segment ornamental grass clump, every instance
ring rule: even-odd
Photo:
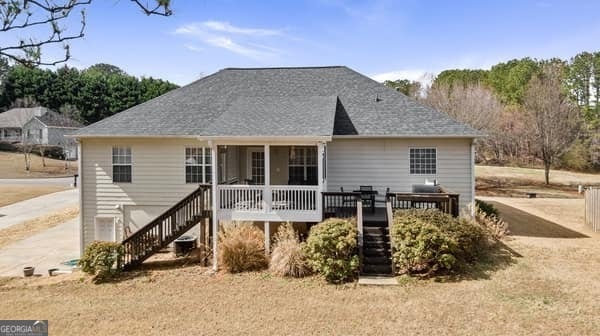
[[[447,271],[455,271],[462,265],[475,261],[482,251],[486,248],[488,237],[485,231],[478,225],[464,219],[455,218],[436,209],[414,209],[394,212],[394,217],[391,235],[393,247],[393,261],[399,273],[417,274],[424,276],[429,276],[438,272]]]
[[[294,277],[302,277],[310,274],[310,269],[308,265],[303,247],[299,240],[297,232],[294,230],[292,224],[286,223],[280,227],[274,238],[274,247],[271,256],[269,268],[270,272],[276,275]]]
[[[309,234],[305,247],[306,254],[308,263],[312,270],[324,276],[328,282],[339,283],[354,279],[357,274],[359,265],[359,260],[357,248],[357,239],[358,233],[355,224],[348,220],[334,218],[330,218],[312,227]]]
[[[510,234],[507,223],[503,221],[499,214],[498,210],[491,204],[480,200],[476,200],[476,203],[474,215],[474,219],[475,223],[481,226],[488,234],[490,238],[497,241],[503,239],[506,235]]]
[[[226,225],[219,234],[219,260],[226,270],[232,273],[237,273],[247,271],[256,271],[266,269],[268,265],[268,262],[265,254],[264,235],[262,231],[255,226],[248,223]]]

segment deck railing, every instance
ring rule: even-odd
[[[392,210],[401,209],[427,209],[434,208],[446,213],[450,214],[455,217],[459,217],[459,195],[450,193],[388,193],[386,196],[388,202],[390,202]]]
[[[271,209],[283,211],[289,210],[290,211],[316,211],[318,206],[317,202],[318,186],[285,186],[277,185],[270,187],[272,196],[271,199],[272,200]]]
[[[348,192],[322,192],[323,214],[323,219],[334,217],[341,218],[347,218],[356,217],[359,204],[361,204],[361,197],[360,193]]]
[[[313,212],[318,210],[318,186],[278,185],[217,185],[218,205],[218,209],[223,210],[253,212],[282,212],[286,211],[303,212]]]

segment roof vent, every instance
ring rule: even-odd
[[[382,101],[382,99],[380,98],[378,94],[377,93],[375,101],[378,102]]]

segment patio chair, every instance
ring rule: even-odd
[[[390,191],[390,188],[388,187],[387,186],[386,191],[383,195],[376,195],[375,198],[375,203],[386,203],[387,199],[387,195]]]
[[[373,192],[373,187],[371,186],[361,186],[360,185],[359,190],[361,194],[361,199],[363,203],[363,206],[368,207],[370,207],[374,212],[375,202],[374,204],[375,199],[375,195]]]

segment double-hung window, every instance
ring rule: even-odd
[[[317,147],[294,147],[290,149],[289,164],[289,178],[290,184],[313,185],[318,185],[318,174],[317,151]]]
[[[185,155],[185,165],[186,183],[201,183],[206,184],[212,182],[212,171],[211,148],[198,147],[196,148],[186,148]]]
[[[131,147],[112,147],[112,172],[113,182],[118,183],[132,183],[132,166]]]
[[[437,172],[437,155],[436,148],[410,148],[410,174],[417,175],[435,175]]]

